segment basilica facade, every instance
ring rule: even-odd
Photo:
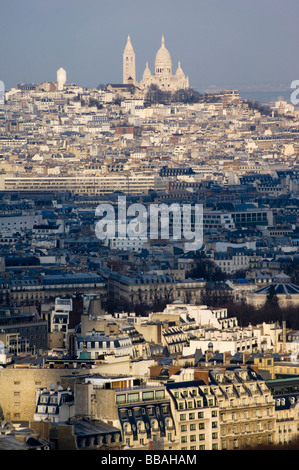
[[[165,39],[162,35],[161,46],[156,54],[154,74],[152,74],[147,63],[140,83],[136,79],[136,74],[135,53],[131,41],[130,36],[128,36],[126,45],[123,54],[123,84],[132,84],[145,91],[152,85],[156,85],[160,90],[172,92],[181,89],[189,89],[189,79],[184,73],[179,62],[175,74],[172,74],[172,62],[170,54],[165,45]]]

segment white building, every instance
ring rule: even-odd
[[[69,322],[69,316],[71,311],[73,307],[71,298],[68,299],[56,298],[54,308],[51,313],[50,328],[50,332],[59,332],[63,331],[67,334],[67,326]]]
[[[107,336],[101,332],[97,332],[93,330],[90,334],[88,334],[84,337],[76,337],[76,345],[77,357],[79,358],[82,353],[88,353],[91,359],[98,359],[99,357],[108,356],[112,355],[116,357],[125,356],[132,356],[133,352],[132,339],[126,336]]]
[[[62,91],[66,82],[66,70],[61,67],[57,70],[57,86],[59,91]]]
[[[249,326],[246,328],[237,328],[222,330],[214,328],[208,328],[201,331],[202,336],[197,339],[191,339],[189,346],[183,349],[183,354],[187,356],[194,355],[196,350],[200,350],[204,353],[209,352],[214,354],[217,353],[229,353],[233,356],[237,353],[246,353],[251,354],[257,352],[276,352],[278,335],[281,329],[272,324],[263,323],[263,324],[255,326]]]
[[[147,239],[146,238],[136,237],[138,236],[130,238],[131,237],[114,237],[105,239],[105,240],[104,244],[110,248],[112,250],[120,250],[137,252],[141,252],[144,246],[147,241]]]
[[[179,303],[175,303],[167,305],[163,313],[166,314],[180,315],[185,314],[194,319],[197,324],[201,326],[206,326],[216,328],[220,330],[227,328],[233,328],[237,326],[237,320],[235,317],[229,318],[227,316],[227,309],[219,308],[211,309],[204,305],[197,305],[183,304]]]
[[[0,368],[9,364],[12,362],[12,354],[8,352],[7,348],[4,343],[4,342],[0,340]]]
[[[32,230],[35,225],[40,225],[42,222],[42,213],[36,213],[34,214],[19,214],[21,215],[15,214],[10,216],[6,215],[0,217],[0,230],[6,230],[11,231],[11,233],[18,231]]]
[[[66,421],[75,416],[75,403],[73,393],[70,389],[66,390],[59,386],[56,391],[53,385],[49,391],[46,389],[41,389],[37,390],[36,407],[34,417],[34,421],[45,421],[45,420],[58,423]]]
[[[127,41],[123,55],[123,83],[128,84],[132,83],[141,89],[145,90],[152,85],[156,85],[159,89],[172,92],[181,89],[189,89],[189,79],[184,73],[179,62],[175,74],[172,74],[172,62],[170,54],[168,50],[165,46],[165,39],[162,35],[161,46],[157,52],[155,59],[154,74],[151,73],[147,61],[145,71],[144,69],[142,80],[139,82],[136,81],[135,54],[129,35]]]

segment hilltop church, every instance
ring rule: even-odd
[[[132,84],[144,91],[152,84],[156,85],[160,90],[173,92],[180,89],[189,89],[189,78],[185,76],[179,61],[178,67],[174,75],[172,73],[172,63],[170,54],[165,45],[165,39],[162,35],[161,46],[156,54],[155,61],[155,70],[153,75],[148,66],[148,62],[146,63],[146,67],[143,74],[142,80],[139,82],[136,81],[135,53],[129,36],[128,36],[126,45],[123,54],[123,84]]]

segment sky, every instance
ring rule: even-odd
[[[299,0],[293,0],[82,0],[0,0],[0,78],[8,90],[20,83],[41,83],[45,81],[56,81],[56,72],[61,66],[67,70],[67,82],[90,88],[103,84],[122,82],[122,54],[129,34],[136,56],[136,70],[137,80],[141,80],[147,60],[153,73],[156,53],[161,45],[161,36],[165,36],[165,44],[171,55],[174,74],[179,60],[185,74],[189,76],[190,86],[199,91],[211,88],[264,89],[268,87],[282,87],[287,90],[293,80],[299,80]]]

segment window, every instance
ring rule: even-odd
[[[144,392],[142,393],[142,397],[143,401],[153,400],[154,398],[154,392],[152,391],[148,391],[150,392]]]
[[[118,404],[125,403],[126,401],[126,395],[124,394],[120,395],[117,395],[116,398],[116,403]]]
[[[156,390],[155,397],[157,399],[164,399],[165,397],[165,395],[164,390],[158,390],[157,392]]]
[[[136,402],[139,401],[139,393],[129,393],[127,397],[128,399],[128,403]]]

